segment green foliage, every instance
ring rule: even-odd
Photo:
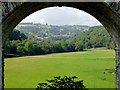
[[[19,31],[15,29],[11,34],[9,37],[9,40],[20,40],[20,41],[24,40],[28,38],[24,33],[22,33]]]
[[[32,55],[34,47],[33,48],[33,43],[29,41],[27,42],[26,42],[24,47],[28,54],[28,55]]]
[[[83,51],[84,45],[82,41],[79,41],[75,43],[75,47],[76,45],[75,50],[79,51]]]
[[[75,76],[69,77],[71,76],[67,76],[61,77],[62,76],[57,76],[55,77],[53,78],[55,79],[49,80],[46,81],[50,83],[51,84],[45,83],[39,83],[36,90],[46,89],[50,89],[51,90],[55,89],[60,90],[65,89],[69,90],[67,89],[71,90],[75,89],[84,90],[89,90],[87,89],[86,89],[84,85],[83,84],[83,80],[79,81],[75,81],[74,79],[78,78]]]
[[[20,56],[25,55],[25,51],[26,52],[24,48],[24,46],[18,46],[17,49],[17,54],[22,55]]]
[[[75,42],[76,41],[77,42],[82,41],[84,45],[84,47],[89,49],[90,48],[105,47],[109,49],[114,49],[114,47],[115,47],[113,42],[110,36],[103,26],[93,26],[95,27],[90,27],[89,30],[81,32],[80,34],[76,36],[71,39],[70,38],[71,42]]]
[[[24,33],[28,35],[29,35],[29,39],[31,40],[31,39],[35,41],[42,41],[42,39],[53,40],[55,41],[60,40],[66,40],[70,38],[71,38],[72,35],[75,35],[89,28],[88,26],[80,25],[66,25],[62,26],[52,25],[44,25],[37,23],[39,24],[25,23],[21,23],[15,28],[18,29],[19,29],[19,31]],[[30,37],[34,37],[34,39],[32,38]]]
[[[36,39],[37,36],[28,36],[28,39],[26,39],[27,37],[26,35],[17,30],[13,31],[13,33],[11,37],[9,37],[9,42],[8,40],[5,46],[5,53],[11,54],[26,55],[36,55],[52,53],[65,52],[83,51],[85,48],[90,49],[90,48],[105,47],[108,49],[114,49],[114,44],[110,36],[103,26],[93,26],[95,27],[90,27],[89,30],[84,31],[80,33],[77,35],[75,35],[71,38],[67,40],[64,39],[60,37],[59,38],[57,34],[55,39],[53,39],[47,38],[43,40],[41,39],[43,38]],[[44,26],[46,29],[48,26],[44,25],[43,26],[41,25],[39,26],[38,24],[39,28],[40,28]],[[68,28],[71,26],[60,26],[65,28],[69,27]],[[33,24],[29,24],[33,26],[30,27],[34,29]],[[57,30],[58,28],[58,26],[54,26]],[[15,36],[15,40],[14,38],[13,36]],[[23,27],[26,28],[26,26]],[[53,27],[53,26],[49,26],[51,27]],[[36,33],[38,32],[36,31],[35,31]],[[54,34],[56,32],[55,30]],[[76,27],[78,26],[73,26]],[[62,30],[61,28],[60,30]],[[30,34],[32,34],[31,32]],[[58,38],[60,39],[57,39]],[[61,40],[62,39],[64,40]]]

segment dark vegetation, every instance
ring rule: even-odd
[[[83,84],[83,80],[79,81],[73,80],[77,78],[76,76],[71,76],[73,77],[68,76],[70,77],[66,76],[62,77],[60,76],[56,76],[58,77],[53,77],[55,78],[51,80],[47,80],[48,83],[39,83],[36,89],[37,90],[57,90],[55,89],[60,90],[77,90],[75,89],[82,90],[88,90]]]
[[[91,48],[104,47],[106,47],[108,49],[114,49],[114,44],[110,36],[103,26],[93,26],[95,27],[90,27],[89,30],[85,31],[84,31],[70,40],[73,42],[75,42],[82,41],[84,45],[84,48],[89,48],[87,49]]]
[[[114,48],[114,45],[113,42],[110,36],[109,35],[108,33],[103,26],[94,26],[94,27],[90,27],[88,30],[84,30],[83,31],[79,33],[76,30],[75,28],[71,30],[71,29],[69,30],[69,28],[67,26],[54,26],[58,28],[54,28],[54,30],[51,29],[49,29],[49,32],[52,32],[51,35],[47,34],[48,36],[47,37],[42,37],[42,39],[41,38],[39,38],[40,33],[43,32],[43,29],[45,29],[45,32],[46,32],[46,29],[45,28],[48,28],[49,27],[49,28],[53,28],[53,26],[49,26],[49,25],[43,25],[43,26],[41,25],[42,27],[39,26],[39,23],[38,26],[39,28],[42,28],[41,32],[40,31],[39,29],[38,32],[39,34],[37,34],[37,30],[36,29],[32,27],[32,28],[30,28],[31,26],[29,26],[28,30],[25,29],[22,29],[25,30],[24,33],[22,33],[22,30],[19,31],[17,30],[15,30],[12,33],[9,38],[8,41],[6,42],[6,45],[5,45],[5,53],[7,53],[7,54],[16,54],[21,56],[23,56],[23,55],[41,55],[41,54],[48,54],[48,53],[58,53],[58,52],[74,52],[74,51],[83,51],[86,47],[88,50],[89,48],[106,47],[107,49],[113,49]],[[61,29],[64,31],[58,33],[60,33],[55,35],[55,30],[58,32],[61,27],[64,27],[65,28],[65,30],[64,29]],[[64,35],[72,35],[69,38],[64,37]],[[57,38],[51,39],[48,37],[53,36],[53,37],[56,36]],[[76,33],[73,34],[70,34],[70,32],[73,33],[74,31],[75,30]],[[71,28],[73,28],[73,26],[71,26]],[[59,34],[60,34],[61,36],[59,37]],[[33,37],[33,35],[37,35]],[[36,27],[37,25],[35,25],[36,28],[38,28]],[[45,27],[45,28],[43,28],[43,26]],[[66,33],[63,33],[63,32],[66,32]],[[46,38],[46,39],[43,39],[43,38]],[[31,24],[33,26],[33,24]],[[34,30],[36,31],[34,32]],[[67,32],[68,30],[69,32]],[[26,33],[25,35],[24,33]],[[58,38],[60,38],[59,40]],[[76,26],[75,27],[77,28]]]

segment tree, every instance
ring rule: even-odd
[[[26,54],[26,50],[25,50],[24,46],[18,46],[17,49],[17,54],[21,55],[25,55]]]
[[[55,76],[53,80],[48,80],[46,81],[50,83],[51,84],[45,83],[39,83],[36,89],[39,90],[43,89],[46,90],[44,89],[51,90],[77,90],[75,89],[82,90],[88,90],[83,84],[83,80],[79,81],[75,81],[74,79],[78,78],[75,76],[71,76],[73,77],[68,76],[60,77],[62,76],[57,76],[56,78]]]
[[[67,51],[75,51],[75,43],[70,41],[71,42],[67,42],[66,48],[67,46]]]
[[[30,41],[29,41],[25,43],[25,47],[24,47],[28,55],[32,55],[33,53],[33,43]]]
[[[13,29],[13,31],[9,37],[9,40],[20,40],[20,41],[24,40],[28,38],[26,35],[15,29],[14,31]]]
[[[75,43],[75,47],[76,45],[75,50],[79,51],[83,51],[84,47],[83,42],[81,41],[79,41]]]
[[[4,47],[5,51],[5,53],[10,54],[11,45],[9,40],[7,41],[6,42],[6,43]]]
[[[35,55],[39,55],[42,54],[42,50],[39,44],[35,43],[34,42],[32,49],[33,47],[32,51],[33,53],[31,54]]]

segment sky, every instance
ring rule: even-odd
[[[20,22],[23,22],[21,23],[26,22],[40,23],[42,24],[57,25],[83,25],[94,26],[101,25],[101,23],[99,21],[89,14],[81,10],[75,9],[76,8],[64,7],[49,7],[51,8],[46,8],[38,11],[30,15]]]

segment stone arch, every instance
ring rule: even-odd
[[[114,42],[116,47],[118,48],[116,54],[116,64],[117,70],[120,69],[120,64],[119,66],[120,62],[119,64],[120,57],[118,56],[120,56],[119,51],[120,53],[120,15],[111,8],[110,8],[108,4],[104,2],[27,2],[23,3],[17,7],[6,16],[2,21],[2,41],[3,41],[2,45],[4,46],[5,42],[12,31],[18,23],[24,19],[24,18],[33,13],[36,11],[49,7],[57,6],[61,7],[62,6],[72,7],[77,9],[82,10],[88,13],[93,16],[99,21],[100,21],[109,33],[112,38]],[[120,73],[117,72],[119,71],[116,71],[117,75],[116,73],[117,77],[116,75],[117,88],[120,88]]]
[[[93,16],[103,24],[103,25],[107,30],[112,37],[114,42],[117,47],[119,42],[120,44],[120,41],[118,37],[120,36],[120,34],[117,32],[120,32],[120,25],[119,27],[120,23],[120,17],[119,19],[117,13],[113,12],[113,11],[107,4],[102,2],[97,3],[93,2],[95,3],[80,2],[74,3],[75,2],[69,3],[71,2],[67,3],[59,2],[60,3],[54,2],[55,3],[47,2],[38,2],[30,3],[26,2],[28,3],[24,3],[17,7],[3,19],[2,24],[3,24],[2,28],[3,32],[3,46],[5,42],[9,35],[17,24],[26,17],[31,14],[35,12],[36,11],[40,10],[44,8],[56,6],[63,6],[72,7],[77,9],[82,10],[88,13]],[[118,20],[115,20],[116,19]]]

